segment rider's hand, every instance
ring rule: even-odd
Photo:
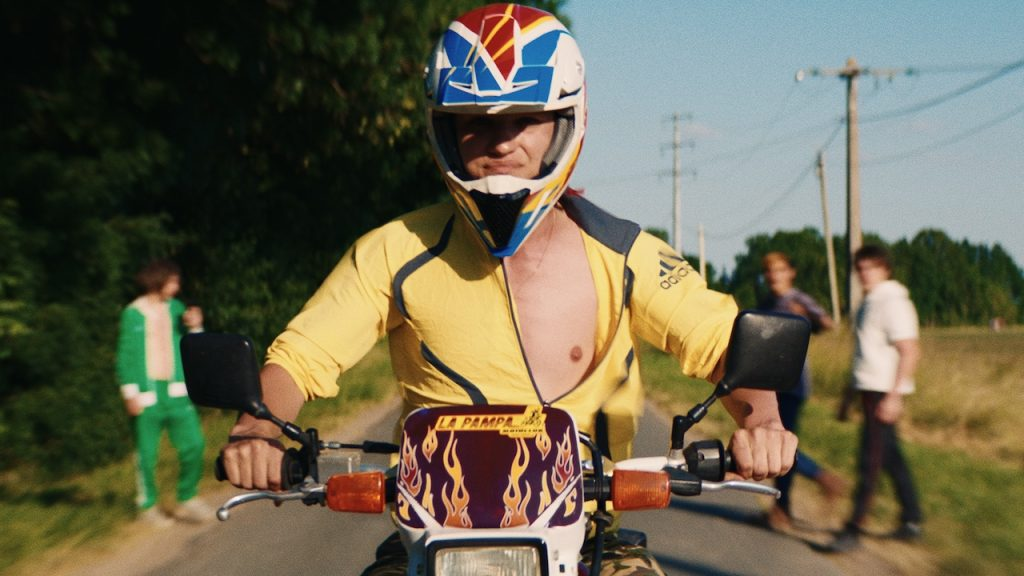
[[[246,489],[281,490],[282,459],[284,452],[284,446],[274,438],[233,432],[228,445],[222,449],[221,456],[225,472],[229,481],[237,487]]]
[[[270,421],[258,419],[248,414],[242,414],[230,432],[229,444],[222,449],[222,461],[227,478],[235,486],[246,489],[277,490],[282,489],[282,462],[285,448],[275,439],[281,435],[281,429]],[[298,414],[305,399],[295,382],[285,369],[271,363],[264,366],[260,373],[263,401],[267,408],[283,420],[293,420]]]
[[[733,434],[729,446],[737,474],[745,479],[761,480],[786,474],[794,464],[798,441],[796,436],[779,425],[737,429]]]

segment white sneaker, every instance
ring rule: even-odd
[[[214,520],[216,517],[216,511],[197,497],[195,497],[179,504],[174,513],[174,517],[181,521],[196,524]]]
[[[173,520],[165,515],[159,508],[158,506],[153,506],[141,512],[138,517],[139,522],[146,524],[155,528],[168,528],[174,524]]]

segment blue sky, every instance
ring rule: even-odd
[[[707,258],[718,270],[731,269],[750,235],[812,226],[822,230],[820,188],[812,166],[819,150],[823,151],[832,233],[846,232],[846,83],[828,75],[794,81],[798,69],[841,69],[851,56],[868,69],[914,70],[889,78],[859,77],[862,227],[890,242],[911,237],[924,228],[941,228],[955,240],[1002,246],[1024,267],[1024,64],[999,75],[1001,67],[1024,61],[1024,1],[1002,0],[738,2],[714,1],[569,1],[565,9],[586,61],[589,98],[588,132],[573,184],[603,208],[646,226],[672,230],[672,114],[683,114],[681,242],[686,253],[698,252],[698,226],[704,226]]]

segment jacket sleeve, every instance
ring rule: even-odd
[[[121,312],[116,359],[116,371],[117,379],[121,387],[122,394],[126,399],[135,396],[146,387],[147,379],[147,372],[145,354],[145,326],[143,314],[128,306]]]
[[[806,311],[806,317],[810,322],[814,333],[820,332],[823,327],[821,318],[828,316],[828,314],[820,304],[812,297],[803,291],[799,291],[796,298],[798,302]]]
[[[169,305],[169,309],[171,317],[172,335],[172,342],[174,359],[175,381],[184,381],[184,372],[180,347],[181,340],[182,336],[187,330],[183,324],[182,317],[186,308],[183,302],[175,298],[170,300]]]
[[[394,317],[391,293],[391,271],[385,231],[377,229],[360,238],[346,253],[300,312],[268,348],[267,362],[279,365],[291,375],[307,399],[335,396],[338,392],[337,377],[360,360],[389,329],[388,319]]]
[[[633,331],[651,344],[677,358],[684,374],[696,378],[709,379],[715,367],[727,348],[733,322],[739,309],[731,296],[708,289],[705,281],[687,261],[661,240],[647,233],[641,233],[630,252],[627,263],[633,274],[633,285],[630,302]]]

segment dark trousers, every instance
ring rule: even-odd
[[[854,508],[850,523],[857,526],[861,526],[869,513],[881,471],[885,471],[891,477],[901,508],[901,522],[910,522],[919,523],[923,518],[912,476],[902,453],[895,424],[888,424],[880,421],[875,415],[877,407],[884,397],[885,393],[861,391],[864,416],[858,465],[859,476],[854,498]]]
[[[775,487],[781,492],[781,496],[776,502],[776,506],[789,513],[791,506],[790,496],[793,480],[797,474],[815,480],[821,473],[820,466],[809,456],[798,450],[794,467],[785,475],[776,478]],[[786,429],[794,433],[798,433],[800,412],[806,399],[801,395],[785,393],[778,393],[777,398],[781,421]]]

